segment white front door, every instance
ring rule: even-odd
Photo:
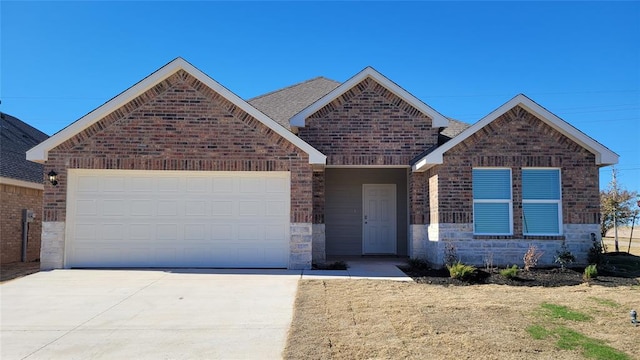
[[[397,237],[396,232],[396,184],[363,184],[363,254],[396,254]]]

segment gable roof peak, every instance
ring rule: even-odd
[[[272,119],[194,66],[181,57],[177,57],[132,86],[55,134],[49,138],[28,151],[26,156],[28,161],[43,162],[48,159],[48,151],[61,144],[144,93],[181,70],[192,76],[266,126],[308,154],[310,164],[319,164],[324,165],[327,157],[299,138]]]
[[[420,159],[416,161],[412,167],[413,171],[424,171],[435,165],[442,164],[444,153],[465,140],[488,124],[492,122],[518,105],[554,129],[578,144],[595,155],[595,159],[596,165],[603,166],[617,164],[619,156],[609,149],[540,105],[522,93],[520,93],[469,127],[447,142],[427,154]]]
[[[340,96],[367,78],[371,78],[390,91],[427,116],[432,119],[432,127],[444,127],[448,126],[448,119],[425,103],[376,70],[371,66],[367,66],[362,70],[327,94],[295,115],[290,120],[291,127],[304,127],[307,116],[308,117]]]

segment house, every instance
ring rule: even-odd
[[[26,160],[26,151],[41,142],[47,139],[48,135],[34,128],[11,115],[0,112],[0,262],[4,264],[23,261],[33,261],[40,258],[40,248],[42,203],[44,186],[43,181],[43,165]],[[23,228],[23,210],[27,210],[36,217],[29,217],[28,227]],[[23,233],[26,228],[27,241],[26,253],[23,254]]]
[[[585,260],[591,233],[599,234],[598,167],[615,164],[619,156],[523,95],[518,95],[471,126],[450,120],[369,66],[342,84],[321,77],[245,101],[179,57],[29,151],[27,158],[44,164],[44,173],[55,172],[57,185],[45,184],[45,195],[41,268],[96,267],[283,267],[302,270],[331,256],[364,255],[390,255],[419,257],[441,265],[447,248],[453,245],[464,262],[480,264],[490,255],[495,265],[520,263],[529,243],[546,253],[541,261],[549,263],[563,242],[581,260]]]

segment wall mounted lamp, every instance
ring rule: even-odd
[[[50,182],[53,186],[56,186],[58,184],[57,177],[58,174],[55,171],[51,170],[48,174],[48,178]]]

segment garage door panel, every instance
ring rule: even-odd
[[[105,267],[286,267],[288,263],[290,182],[288,173],[198,172],[152,172],[107,170],[93,171],[72,169],[69,173],[68,229],[66,266]]]

